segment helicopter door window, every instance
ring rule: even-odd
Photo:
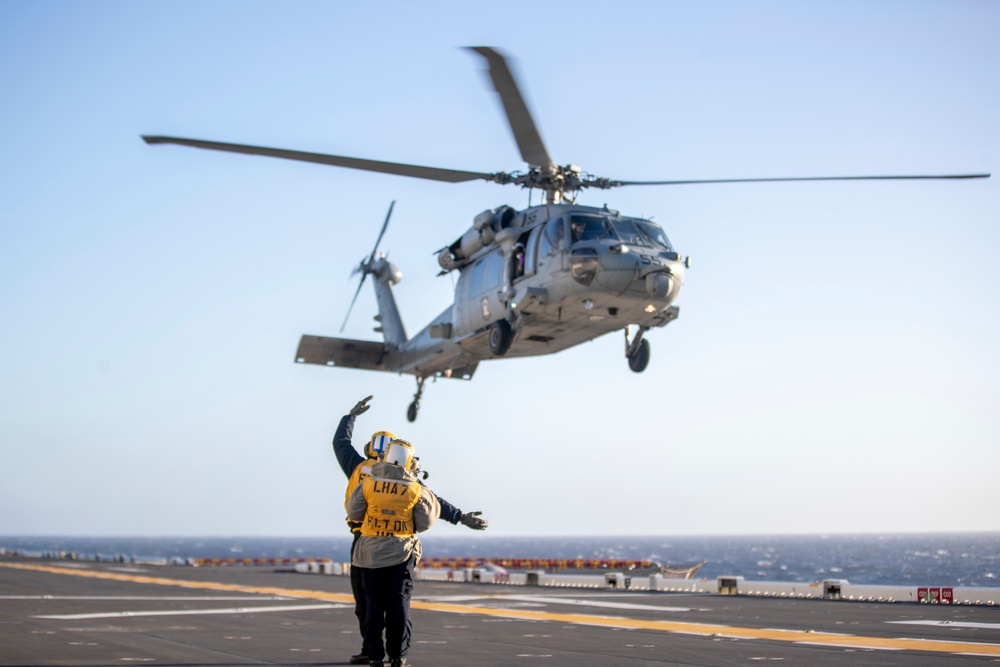
[[[503,260],[501,252],[493,252],[480,264],[485,264],[485,270],[486,286],[487,290],[497,289],[501,284]]]
[[[562,218],[556,218],[548,222],[543,233],[533,235],[532,240],[535,236],[539,236],[537,253],[539,257],[553,254],[559,250],[564,234],[564,222]],[[532,241],[529,241],[529,254]]]
[[[469,282],[469,297],[476,297],[484,292],[483,279],[485,264],[485,260],[480,260],[471,266]]]
[[[525,250],[522,244],[518,242],[515,246],[510,259],[510,264],[511,282],[518,280],[524,276],[525,268]]]
[[[456,306],[460,306],[469,296],[469,288],[470,276],[467,274],[461,274],[460,272],[456,290]]]
[[[523,274],[525,276],[533,275],[536,271],[536,252],[539,239],[542,235],[541,229],[536,229],[529,234],[525,248],[525,254]]]

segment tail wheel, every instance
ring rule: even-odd
[[[644,371],[649,363],[650,355],[650,346],[648,340],[641,339],[638,347],[633,354],[628,356],[628,363],[631,370],[637,373]]]
[[[512,341],[512,330],[510,324],[505,320],[498,320],[490,325],[489,332],[489,345],[491,353],[496,357],[504,356],[508,351]]]
[[[416,421],[419,404],[415,401],[410,403],[407,410],[407,420],[412,423]]]

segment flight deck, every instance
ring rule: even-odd
[[[419,580],[412,601],[414,636],[408,663],[416,667],[461,665],[547,667],[578,665],[742,665],[766,662],[806,665],[959,665],[1000,662],[1000,608],[995,606],[862,602],[613,589],[591,589]],[[310,576],[266,567],[205,568],[88,562],[53,562],[7,557],[0,558],[0,666],[127,665],[343,665],[361,647],[348,576]]]

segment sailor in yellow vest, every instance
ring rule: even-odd
[[[352,444],[353,430],[356,418],[370,408],[369,401],[374,397],[368,396],[357,403],[341,420],[333,440],[333,446],[338,462],[348,479],[345,502],[359,485],[362,477],[370,475],[372,467],[382,455],[388,445],[397,436],[387,431],[379,431],[373,434],[364,447],[364,456],[360,455]],[[369,662],[366,638],[366,622],[367,608],[360,568],[351,567],[351,583],[362,642],[361,652],[350,657],[349,664],[365,664]],[[479,511],[466,513],[440,497],[441,518],[453,524],[460,523],[474,530],[485,530],[488,524]],[[353,534],[351,553],[352,559],[361,531],[361,521],[346,520]]]
[[[412,630],[410,603],[414,580],[414,571],[421,554],[421,545],[417,534],[428,529],[440,515],[441,507],[437,495],[419,482],[417,462],[412,445],[404,440],[396,439],[389,443],[382,460],[372,465],[372,474],[362,478],[360,485],[352,492],[345,505],[350,520],[362,522],[361,535],[353,552],[352,569],[360,569],[367,605],[365,642],[371,667],[383,667],[383,659],[388,655],[392,667],[404,666],[410,646]]]

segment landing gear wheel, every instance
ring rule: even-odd
[[[511,344],[513,335],[510,324],[505,320],[498,320],[490,325],[489,330],[489,345],[491,353],[495,356],[500,357],[506,354]]]
[[[650,345],[647,340],[642,339],[634,353],[628,356],[628,362],[630,369],[634,372],[639,373],[645,370],[649,362],[650,356]]]

